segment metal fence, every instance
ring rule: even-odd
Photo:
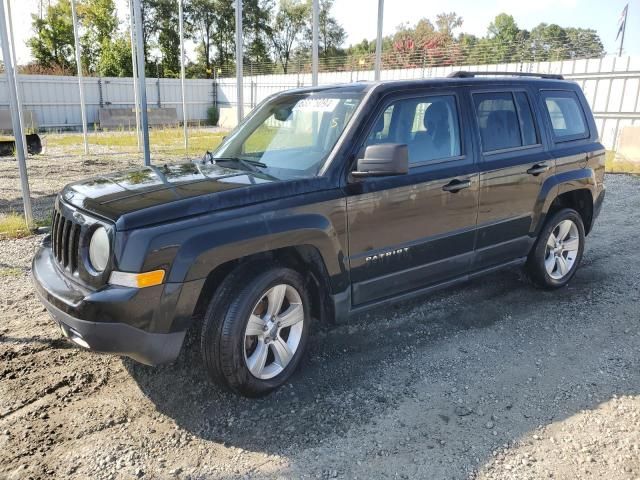
[[[579,83],[583,89],[594,113],[602,141],[607,148],[615,149],[619,132],[625,125],[640,125],[640,56],[623,57],[607,56],[599,58],[558,61],[508,63],[488,65],[440,66],[423,65],[419,67],[386,69],[381,72],[381,80],[429,78],[445,76],[454,70],[470,70],[491,72],[508,71],[547,73],[559,73]],[[80,129],[81,123],[77,78],[72,77],[21,75],[19,79],[24,108],[35,112],[41,129]],[[222,126],[235,127],[237,88],[235,78],[222,78],[217,80],[186,80],[187,121],[192,122],[206,121],[208,107],[217,102],[221,113],[220,121]],[[84,78],[88,121],[90,125],[98,122],[98,108],[134,106],[133,80],[129,78]],[[300,71],[295,73],[271,75],[248,75],[243,78],[243,94],[245,113],[269,95],[280,91],[311,84],[311,73]],[[149,108],[160,107],[176,107],[179,121],[183,119],[179,79],[158,79],[148,78],[146,82]],[[374,71],[370,69],[359,69],[356,63],[347,70],[319,72],[319,84],[332,84],[374,79]],[[0,78],[0,108],[8,104],[6,78]]]

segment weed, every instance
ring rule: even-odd
[[[22,238],[31,235],[31,233],[23,216],[16,213],[8,213],[0,216],[0,239],[15,238]]]

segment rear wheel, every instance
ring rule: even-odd
[[[223,287],[222,298],[214,297],[205,316],[201,344],[205,366],[213,379],[244,395],[257,396],[266,394],[285,383],[300,363],[306,344],[310,327],[310,306],[302,277],[295,271],[285,268],[274,267],[251,279],[253,273],[247,270],[244,275],[236,278],[235,285]]]
[[[581,216],[574,210],[566,208],[557,212],[547,220],[527,260],[526,269],[533,282],[540,287],[551,289],[562,287],[568,283],[575,273],[582,257],[584,249],[585,237],[584,228]]]

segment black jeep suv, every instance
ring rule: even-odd
[[[149,365],[174,360],[180,352],[187,329],[195,322],[201,322],[201,347],[204,365],[213,379],[247,396],[264,394],[283,384],[297,367],[305,349],[312,320],[334,321],[369,308],[429,292],[508,266],[523,264],[533,283],[545,288],[560,288],[572,278],[581,259],[585,241],[603,202],[604,151],[585,97],[576,84],[548,75],[497,74],[487,77],[462,71],[445,79],[367,83],[300,89],[274,95],[258,106],[221,146],[198,162],[155,166],[93,178],[66,186],[56,199],[51,233],[33,259],[35,290],[68,339],[86,348],[125,355]]]

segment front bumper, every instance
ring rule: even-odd
[[[60,270],[47,246],[43,246],[37,251],[32,264],[32,274],[35,291],[40,300],[61,328],[63,335],[78,345],[100,352],[124,355],[144,364],[153,365],[173,361],[178,356],[187,330],[171,332],[155,332],[135,327],[136,323],[147,326],[152,310],[162,306],[162,285],[159,291],[152,291],[153,287],[141,290],[122,287],[108,287],[102,290],[94,291],[87,290],[67,278]],[[127,316],[127,323],[116,320],[117,315]]]

